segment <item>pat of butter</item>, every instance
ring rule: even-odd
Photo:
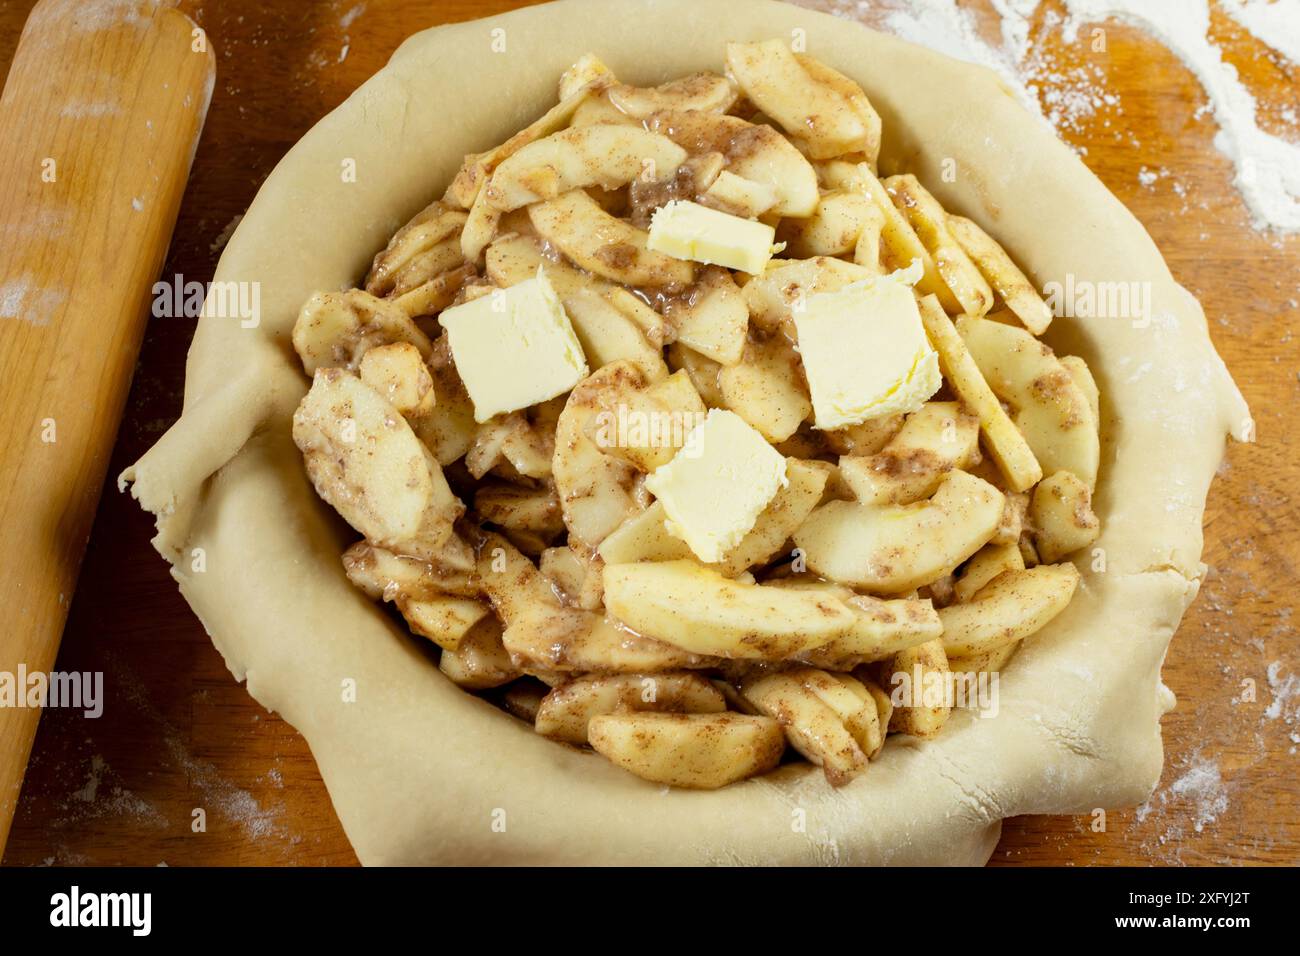
[[[540,266],[536,277],[443,311],[438,320],[448,334],[453,361],[473,403],[475,422],[483,423],[495,415],[522,409],[566,393],[589,373],[584,353],[561,303]]]
[[[812,295],[793,314],[800,352],[810,390],[816,428],[823,430],[841,428],[888,415],[915,411],[942,386],[938,357],[927,338],[909,282],[914,281],[917,270],[913,269],[853,284],[833,292]]]
[[[681,451],[647,477],[644,485],[662,504],[667,517],[666,530],[684,541],[698,558],[706,562],[718,562],[738,545],[779,490],[787,484],[785,459],[751,426],[730,410],[711,409],[703,422],[691,431]]]
[[[674,200],[658,209],[652,218],[647,245],[648,249],[679,259],[718,265],[752,274],[762,273],[774,250],[774,228],[757,221],[738,217],[685,200]]]

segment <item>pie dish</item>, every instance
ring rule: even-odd
[[[123,479],[159,521],[158,547],[234,673],[260,702],[282,713],[310,741],[346,830],[363,862],[726,862],[975,863],[988,858],[1005,815],[1081,811],[1143,799],[1160,774],[1159,716],[1174,703],[1158,676],[1164,652],[1201,575],[1200,514],[1227,433],[1249,435],[1249,415],[1210,343],[1199,307],[1171,278],[1146,234],[1064,146],[1020,109],[990,74],[833,19],[779,4],[566,3],[419,34],[406,43],[386,68],[304,138],[268,180],[223,256],[216,281],[260,282],[264,310],[256,330],[214,317],[201,321],[188,369],[185,415]],[[290,428],[306,386],[289,339],[301,304],[316,290],[352,287],[394,231],[447,185],[464,155],[500,142],[552,106],[554,77],[591,49],[624,81],[646,86],[719,65],[716,40],[677,40],[677,25],[688,15],[699,37],[757,41],[798,31],[817,58],[860,83],[883,118],[880,170],[957,168],[955,181],[923,177],[946,209],[985,224],[1037,282],[1150,283],[1152,310],[1143,320],[1057,319],[1044,337],[1059,353],[1082,356],[1101,386],[1101,481],[1094,503],[1102,532],[1072,603],[1022,650],[1002,676],[1000,711],[994,720],[959,711],[934,741],[886,748],[870,771],[833,793],[810,767],[797,764],[716,792],[661,791],[587,754],[557,747],[511,716],[451,686],[403,630],[348,585],[337,557],[352,541],[308,485]],[[493,36],[505,37],[506,55],[488,53]],[[355,164],[355,181],[339,176],[339,162]]]

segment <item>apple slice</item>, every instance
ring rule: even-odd
[[[963,316],[956,321],[956,328],[978,369],[996,396],[1014,407],[1012,419],[1047,476],[1059,471],[1070,471],[1090,488],[1095,488],[1101,448],[1088,398],[1050,348],[1022,328]]]
[[[945,314],[936,297],[927,295],[919,301],[920,314],[929,340],[939,354],[940,366],[945,380],[967,408],[979,418],[987,449],[1005,477],[1009,489],[1014,492],[1025,492],[1042,478],[1043,470],[1029,444],[1003,408],[951,319]]]
[[[444,196],[444,202],[453,207],[467,210],[471,208],[491,175],[500,164],[528,144],[557,132],[569,125],[579,107],[602,91],[608,80],[597,71],[580,84],[575,84],[567,96],[532,123],[497,146],[482,153],[467,155]]]
[[[929,252],[944,283],[967,315],[984,316],[993,304],[993,290],[959,243],[948,231],[947,214],[939,203],[911,173],[890,177],[884,183],[889,196],[908,221],[916,235]]]
[[[871,506],[845,501],[831,501],[818,507],[793,537],[805,555],[810,568],[833,581],[879,593],[897,594],[936,580],[976,552],[994,534],[1003,511],[1004,495],[990,484],[967,473],[955,470],[946,477],[932,499],[904,506]]]
[[[813,412],[798,355],[787,339],[779,335],[774,335],[764,341],[751,341],[746,345],[741,360],[735,365],[723,367],[717,378],[725,405],[758,431],[770,443],[778,443],[788,439]]]
[[[668,137],[694,155],[721,153],[727,159],[726,169],[738,177],[773,187],[776,191],[776,201],[769,211],[780,216],[808,217],[815,211],[819,197],[816,173],[808,161],[791,142],[770,126],[749,123],[736,117],[700,111],[665,110],[652,115],[645,121],[647,129]]]
[[[870,722],[878,719],[876,704],[864,690],[860,696],[830,675],[810,667],[769,674],[757,674],[745,680],[740,689],[745,698],[761,712],[779,723],[791,745],[813,764],[822,768],[828,782],[835,787],[843,786],[866,770],[869,758],[864,745],[874,748],[875,741],[868,730]]]
[[[601,542],[597,552],[607,564],[618,564],[642,561],[666,561],[689,558],[693,555],[686,543],[668,532],[666,526],[668,518],[662,503],[656,501],[643,511],[631,516]]]
[[[415,599],[399,596],[395,602],[413,633],[425,637],[446,650],[454,651],[461,647],[467,636],[478,623],[490,613],[486,605],[481,601],[449,595],[432,595],[424,598]]]
[[[364,383],[376,391],[408,419],[417,418],[431,411],[437,405],[433,380],[425,361],[416,347],[407,342],[396,342],[367,349],[359,364],[359,376]]]
[[[441,272],[460,264],[458,235],[467,219],[465,211],[452,208],[440,200],[436,200],[414,217],[391,238],[386,248],[375,256],[365,282],[365,290],[373,295],[382,296],[389,294],[420,260],[433,252],[439,268],[425,268],[421,271],[427,274]],[[447,258],[448,249],[456,254]]]
[[[949,214],[946,222],[949,233],[958,242],[989,284],[1000,296],[1008,309],[1036,336],[1044,335],[1052,320],[1052,312],[1034,286],[999,244],[974,222],[966,218]]]
[[[626,285],[656,287],[674,285],[685,286],[692,282],[694,271],[691,263],[648,250],[646,232],[608,214],[583,190],[575,190],[552,200],[527,207],[530,219],[538,233],[575,264],[597,275]]]
[[[538,675],[577,673],[641,673],[709,667],[718,661],[633,633],[601,614],[563,606],[552,584],[527,557],[500,535],[487,534],[479,541],[477,570],[484,591],[505,626],[503,641],[514,662],[521,670]]]
[[[821,646],[799,655],[799,659],[812,665],[834,671],[847,671],[861,664],[883,660],[904,649],[935,639],[942,635],[942,625],[930,599],[907,598],[887,600],[856,594],[849,588],[826,581],[799,577],[790,577],[773,580],[769,586],[808,590],[819,590],[840,598],[854,615],[854,623],[848,632]]]
[[[959,576],[954,583],[953,598],[956,603],[968,602],[983,587],[1004,571],[1009,570],[1022,570],[1026,567],[1017,541],[1004,544],[989,543],[965,563]]]
[[[620,360],[629,360],[651,381],[658,381],[668,376],[668,370],[663,360],[661,349],[651,344],[635,321],[613,304],[607,296],[591,289],[582,289],[563,297],[563,304],[590,366],[596,369]]]
[[[1034,542],[1037,553],[1043,562],[1054,562],[1094,542],[1100,534],[1100,523],[1091,506],[1091,490],[1072,473],[1063,471],[1054,474],[1040,482],[1034,491],[1029,515],[1034,532]]]
[[[863,229],[871,222],[883,223],[883,216],[868,197],[858,190],[826,192],[821,198],[815,213],[806,219],[786,219],[777,233],[777,239],[787,243],[786,253],[793,257],[841,256],[855,251]]]
[[[395,408],[353,374],[338,368],[317,370],[312,386],[293,416],[293,438],[304,457],[306,470],[321,498],[333,506],[347,522],[375,545],[428,558],[452,534],[452,523],[463,510],[449,488],[439,466]]]
[[[726,60],[729,73],[752,103],[782,126],[790,136],[803,142],[813,159],[825,159],[849,153],[865,153],[874,157],[879,147],[881,121],[859,88],[852,84],[858,95],[850,97],[843,94],[849,79],[821,64],[809,69],[812,59],[798,60],[783,40],[773,39],[751,43],[728,43],[726,49]],[[833,75],[834,82],[825,82]]]
[[[847,632],[853,624],[853,615],[839,598],[821,593],[768,587],[731,579],[690,559],[676,561],[607,565],[604,572],[606,608],[633,631],[701,655],[762,660],[781,660],[823,644]]]
[[[699,72],[653,87],[647,88],[616,84],[607,90],[608,100],[620,111],[637,119],[644,119],[661,110],[688,110],[724,114],[735,104],[740,92],[727,77],[712,72]]]
[[[652,674],[584,675],[553,688],[541,702],[535,722],[535,729],[539,734],[577,745],[588,744],[588,723],[594,716],[624,711],[645,711],[691,713],[717,713],[727,710],[723,695],[704,677],[688,672]]]
[[[634,126],[600,124],[563,130],[527,145],[499,165],[484,190],[487,202],[497,210],[507,212],[535,202],[550,200],[572,190],[594,187],[611,190],[625,186],[639,176],[662,180],[670,179],[687,157],[686,151],[666,137]]]
[[[876,454],[843,456],[839,460],[840,475],[862,504],[907,504],[931,495],[945,475],[955,468],[964,468],[978,456],[979,419],[964,411],[958,402],[928,402],[921,409],[909,416],[899,431]]]
[[[427,359],[431,355],[432,344],[427,335],[419,329],[405,311],[391,301],[378,298],[364,291],[355,289],[344,292],[320,292],[310,297],[299,313],[292,332],[292,342],[308,375],[314,375],[319,368],[345,368],[356,370],[366,351],[375,346],[403,342],[411,344]]]
[[[938,611],[944,627],[943,644],[947,654],[956,657],[969,657],[985,653],[1033,635],[1063,611],[1070,601],[1079,582],[1079,573],[1071,563],[1040,565],[1030,569],[1004,571],[978,592],[969,603],[951,605]]]
[[[924,739],[938,735],[950,718],[951,702],[947,692],[949,667],[942,639],[937,639],[902,650],[879,670],[884,689],[894,694],[901,692],[904,702],[893,708],[888,725],[890,731]]]
[[[714,267],[703,269],[695,286],[686,297],[669,301],[665,308],[665,316],[675,329],[677,341],[726,367],[740,362],[745,347],[749,316],[745,298],[728,270]]]
[[[438,666],[443,674],[459,686],[472,690],[479,690],[502,686],[520,677],[522,673],[512,661],[503,644],[501,624],[494,616],[488,615],[471,628],[456,648],[443,650]]]
[[[770,718],[732,713],[694,714],[633,713],[598,715],[590,721],[588,733],[592,747],[615,764],[645,780],[664,785],[698,789],[714,789],[766,772],[776,766],[786,744],[779,725]]]

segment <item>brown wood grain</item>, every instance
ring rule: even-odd
[[[1299,670],[1293,597],[1300,554],[1300,509],[1291,493],[1300,470],[1291,436],[1300,426],[1300,340],[1296,339],[1300,239],[1258,233],[1231,182],[1232,164],[1213,147],[1214,119],[1197,112],[1205,97],[1189,71],[1148,36],[1108,24],[1108,52],[1060,48],[1059,32],[1039,38],[1064,71],[1073,66],[1097,70],[1121,102],[1072,123],[1063,136],[1152,233],[1178,279],[1202,300],[1216,343],[1255,412],[1259,443],[1231,448],[1205,513],[1207,578],[1170,651],[1163,674],[1181,703],[1164,721],[1166,773],[1146,809],[1110,812],[1104,832],[1092,832],[1092,817],[1038,817],[1007,820],[993,863],[997,864],[1300,863],[1296,765],[1297,701],[1279,702],[1270,688],[1269,665],[1277,688]],[[50,710],[42,720],[5,863],[340,864],[355,862],[304,741],[284,722],[261,709],[232,679],[149,545],[150,523],[125,495],[104,494],[57,667],[105,672],[107,705],[99,721]],[[403,37],[426,26],[471,18],[514,6],[511,2],[393,0],[271,5],[249,0],[197,0],[185,8],[209,31],[218,54],[219,83],[164,273],[202,280],[211,277],[223,234],[285,150],[313,123],[381,65]],[[109,473],[115,473],[140,455],[180,413],[184,357],[194,326],[189,319],[151,321]],[[1258,98],[1265,127],[1287,129],[1283,110],[1300,110],[1296,69],[1216,15],[1215,35]],[[0,5],[0,57],[10,53],[28,4]],[[207,811],[207,832],[191,832],[194,809]],[[1140,170],[1169,170],[1149,187],[1139,183]],[[1257,687],[1254,701],[1240,699],[1247,679]]]
[[[123,11],[78,22],[77,7],[60,0],[45,0],[32,14],[0,100],[0,266],[5,298],[0,339],[0,489],[0,535],[6,542],[0,557],[0,671],[47,673],[54,662],[145,324],[151,286],[165,254],[184,191],[214,72],[211,51],[193,49],[191,21],[171,8],[130,20]],[[7,835],[40,711],[34,707],[0,707],[0,845]]]

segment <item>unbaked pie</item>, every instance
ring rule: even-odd
[[[774,769],[789,746],[839,786],[863,773],[897,733],[925,739],[942,733],[958,688],[1002,668],[1021,645],[1068,607],[1080,578],[1073,561],[1101,532],[1091,504],[1100,462],[1098,387],[1081,357],[1056,355],[1041,339],[1053,314],[1009,254],[973,220],[949,214],[914,174],[877,175],[882,121],[857,82],[775,39],[726,44],[725,73],[699,72],[651,88],[626,85],[590,53],[560,77],[558,105],[496,148],[468,156],[448,190],[392,236],[359,288],[315,293],[301,309],[291,340],[313,384],[293,418],[293,436],[316,490],[363,538],[342,555],[348,579],[374,599],[393,603],[413,633],[438,645],[442,673],[466,690],[485,694],[556,741],[588,747],[651,782],[709,790]]]
[[[994,849],[1005,816],[1091,812],[1146,800],[1162,771],[1160,717],[1175,704],[1159,673],[1172,637],[1200,582],[1204,502],[1229,436],[1250,436],[1250,414],[1212,345],[1200,306],[1175,280],[1141,225],[1046,124],[1022,109],[991,72],[840,19],[771,0],[563,0],[413,35],[377,74],[300,139],[267,179],[223,252],[214,282],[257,285],[260,323],[210,313],[199,321],[187,364],[184,415],[122,478],[158,523],[155,545],[237,681],[306,738],[345,832],[363,863],[734,864],[981,864]],[[1067,608],[1026,642],[1000,673],[998,711],[955,707],[937,737],[895,733],[864,772],[838,789],[751,715],[762,661],[735,659],[652,674],[654,694],[674,711],[644,711],[645,700],[595,706],[590,686],[608,672],[582,665],[594,642],[568,642],[570,695],[552,698],[550,728],[571,743],[595,722],[615,737],[631,717],[660,721],[658,739],[690,739],[689,723],[728,724],[717,739],[773,741],[791,758],[771,772],[711,792],[648,784],[584,747],[554,744],[533,730],[547,684],[529,675],[467,694],[439,669],[439,647],[411,634],[405,619],[382,608],[350,583],[338,557],[361,537],[315,494],[291,435],[294,412],[311,384],[291,339],[302,305],[317,290],[352,289],[395,231],[452,182],[465,154],[500,143],[556,102],[552,84],[586,50],[596,50],[627,87],[580,107],[589,117],[637,109],[634,90],[718,68],[723,40],[759,42],[781,36],[863,86],[883,120],[876,178],[911,172],[945,207],[992,232],[1040,290],[1141,283],[1151,308],[1141,319],[1064,310],[1042,337],[1059,355],[1084,357],[1102,392],[1096,541],[1070,556],[1081,577]],[[440,466],[452,495],[477,511],[520,572],[544,585],[559,623],[598,620],[604,584],[565,543],[610,528],[667,506],[638,479],[663,463],[603,453],[577,459],[633,478],[612,514],[593,506],[525,520],[565,536],[511,529],[541,479],[520,480],[559,461],[541,435],[554,435],[562,403],[544,400],[491,437],[478,433],[468,381],[459,402],[438,309],[537,279],[537,247],[521,241],[512,280],[487,282],[486,262],[456,274],[459,242],[446,245],[401,277],[372,275],[374,301],[353,292],[348,308],[377,338],[367,345],[345,332],[320,364],[359,378],[367,350],[370,382],[402,382],[411,362],[395,329],[410,331],[434,388],[373,392],[417,434],[428,454],[455,455]],[[791,359],[781,321],[748,313],[763,285],[726,266],[745,303],[747,336],[734,366],[735,331],[655,294],[656,285],[610,282],[576,305],[564,277],[593,270],[552,252],[542,274],[563,305],[590,373],[612,365],[583,327],[615,330],[599,341],[628,363],[629,412],[686,394],[635,388],[660,353],[670,373],[684,369],[705,410],[767,409],[747,427],[795,429],[777,454],[810,464],[786,471],[786,497],[827,475],[816,507],[853,505],[859,491],[891,495],[909,473],[864,469],[856,492],[839,464],[885,451],[862,425],[826,454],[829,430],[777,388]],[[349,511],[373,535],[406,547],[353,551],[372,586],[406,582],[402,603],[418,621],[423,598],[443,613],[418,626],[440,635],[483,610],[483,597],[467,585],[474,542],[462,516],[458,560],[433,550],[443,525],[419,505],[444,494],[421,450],[407,484],[396,476],[384,514]],[[687,187],[712,175],[696,161],[680,177],[635,177],[620,217],[648,236],[654,211],[676,199],[739,217],[770,199],[762,166],[735,156],[706,199]],[[850,584],[821,595],[921,613],[916,622],[877,621],[883,636],[957,614],[1010,554],[983,546],[953,578],[935,574],[926,599]],[[814,649],[768,692],[851,708],[816,710],[852,748],[830,768],[858,768],[883,721],[813,674],[797,693],[779,686],[799,667],[831,673]],[[675,562],[705,565],[738,590],[749,578],[681,550],[727,545],[726,527],[679,523],[674,535],[649,515],[649,539],[674,549],[641,564],[671,574]],[[763,594],[820,577],[805,539],[805,572],[794,571],[794,540],[758,566]],[[910,287],[911,256],[888,261],[889,225],[881,227],[880,294]],[[821,262],[838,291],[863,279],[856,243]],[[530,235],[530,214],[505,212],[487,239],[504,276],[508,230]],[[828,241],[779,222],[777,261],[818,258],[798,244]],[[491,681],[488,655],[441,655],[454,677]],[[1009,496],[1003,470],[991,457],[946,474],[969,475]],[[730,288],[720,269],[670,256],[701,288]],[[623,435],[657,420],[670,440],[699,417],[623,417]],[[1041,517],[1022,517],[1041,564],[1058,565]],[[996,398],[1002,388],[957,317],[953,327]],[[821,382],[831,418],[858,406],[829,374]],[[712,78],[676,84],[677,94],[735,96]],[[933,408],[911,426],[908,443],[920,443],[947,416]],[[1000,323],[997,303],[970,327],[1011,335],[1025,322]],[[442,213],[468,221],[473,204],[451,194],[418,233]],[[1005,410],[1026,440],[1034,433],[1013,395]],[[773,114],[750,137],[791,139]],[[835,339],[804,336],[802,363]],[[958,402],[955,377],[926,402]],[[587,414],[565,418],[570,436],[587,436]],[[973,235],[951,216],[946,229],[960,247]],[[888,690],[876,662],[854,670]],[[708,774],[736,756],[702,753]],[[808,209],[807,178],[786,209]],[[581,387],[570,399],[596,401],[604,389]],[[554,375],[565,350],[551,348],[544,365]],[[1083,383],[1081,364],[1063,356],[1059,364]],[[824,173],[812,202],[838,188]],[[842,209],[894,206],[843,198]],[[883,572],[844,563],[834,574]],[[1019,298],[985,279],[1008,307]],[[890,336],[891,346],[910,349],[916,337]],[[647,646],[618,644],[625,661]],[[617,248],[609,264],[639,261]],[[743,315],[722,295],[720,314]]]

